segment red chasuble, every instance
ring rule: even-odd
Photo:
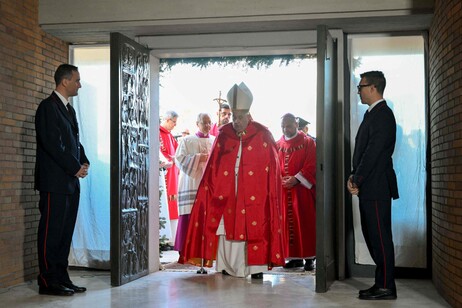
[[[313,139],[299,131],[296,137],[286,141],[283,136],[277,143],[279,160],[282,176],[294,176],[300,172],[303,177],[313,185],[310,190],[301,183],[290,189],[282,188],[283,196],[283,221],[286,231],[286,243],[287,258],[306,258],[316,256],[316,213],[315,209],[316,175],[316,145]]]
[[[178,207],[177,203],[178,187],[178,180],[179,170],[175,164],[170,168],[166,169],[166,179],[167,197],[168,203],[169,219],[172,220],[178,219]],[[175,154],[178,144],[176,140],[170,132],[166,129],[160,126],[159,143],[160,141],[160,150],[166,159],[174,162],[173,158]]]
[[[184,249],[182,249],[179,262],[200,265],[200,259],[204,257],[204,266],[211,267],[216,257],[218,238],[216,234],[222,215],[224,219],[227,240],[247,241],[247,265],[266,265],[270,267],[284,265],[284,260],[282,238],[283,234],[280,208],[281,184],[276,145],[272,136],[267,128],[256,122],[250,121],[242,138],[242,151],[238,176],[238,188],[236,193],[235,186],[235,166],[238,153],[240,140],[233,128],[231,123],[221,126],[219,134],[215,141],[192,209],[189,228]]]

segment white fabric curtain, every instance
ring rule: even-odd
[[[71,48],[71,63],[79,68],[82,87],[79,91],[78,96],[74,97],[72,102],[77,114],[79,125],[81,142],[91,163],[88,176],[80,181],[81,185],[80,206],[69,258],[69,265],[74,266],[104,269],[110,269],[110,171],[110,84],[110,69],[109,65],[110,51],[108,46],[102,47],[77,47]]]
[[[350,87],[351,148],[353,154],[355,136],[367,107],[360,102],[356,87],[359,82],[361,73],[373,70],[383,71],[387,81],[384,96],[388,104],[393,111],[397,122],[397,136],[396,145],[393,157],[394,167],[397,175],[400,198],[392,202],[392,215],[393,237],[395,248],[395,262],[397,267],[427,268],[427,264],[426,183],[426,146],[425,85],[424,43],[422,36],[392,37],[388,36],[376,37],[353,37],[349,38],[350,53],[351,83]],[[357,197],[353,197],[355,245],[355,262],[359,264],[374,264],[367,249],[361,230]]]

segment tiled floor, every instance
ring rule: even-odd
[[[65,297],[39,295],[35,281],[5,289],[0,289],[0,303],[2,307],[135,307],[139,308],[148,307],[217,307],[221,308],[230,307],[355,307],[450,307],[438,294],[430,280],[397,280],[398,299],[393,301],[364,301],[357,299],[357,290],[369,287],[372,279],[351,279],[335,282],[327,293],[315,293],[315,277],[313,272],[284,274],[280,272],[264,275],[263,281],[248,279],[236,278],[211,271],[206,275],[197,274],[193,271],[182,271],[177,269],[157,272],[120,287],[110,287],[110,272],[90,271],[71,271],[71,277],[75,284],[85,286],[89,289],[86,293]]]

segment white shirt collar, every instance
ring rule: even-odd
[[[54,89],[54,94],[55,92],[60,99],[66,108],[67,108],[67,103],[68,105],[69,101],[65,99],[65,97],[55,90]]]
[[[375,102],[369,106],[368,111],[369,112],[379,103],[382,101],[384,101],[383,97],[382,99],[379,100]]]

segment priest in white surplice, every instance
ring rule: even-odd
[[[178,193],[179,219],[174,248],[176,251],[181,251],[188,231],[189,219],[191,211],[207,160],[215,137],[209,134],[211,127],[211,119],[209,115],[205,113],[200,113],[197,118],[196,124],[198,128],[197,134],[185,136],[180,142],[175,156],[176,164],[180,169]]]

